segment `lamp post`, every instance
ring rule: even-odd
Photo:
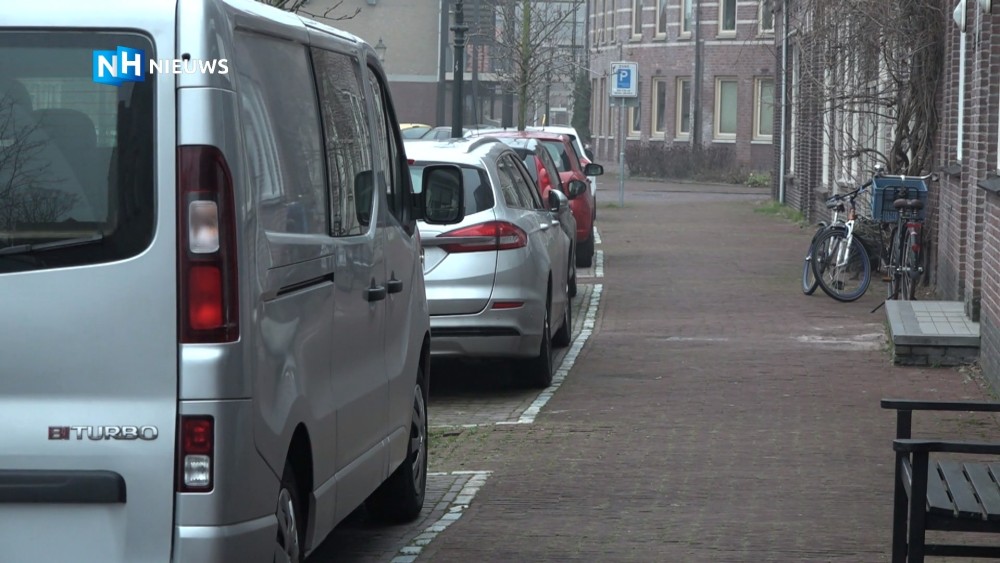
[[[387,46],[384,43],[381,37],[380,37],[377,44],[375,45],[374,50],[376,51],[377,57],[380,62],[384,64],[385,62],[385,55],[387,50]]]
[[[463,138],[463,121],[464,99],[463,89],[464,69],[464,56],[466,39],[465,34],[468,28],[464,24],[463,0],[458,0],[455,5],[455,25],[450,28],[454,33],[454,63],[453,78],[454,82],[452,120],[452,138]]]

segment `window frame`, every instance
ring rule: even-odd
[[[756,77],[754,81],[754,116],[753,141],[765,141],[772,142],[774,137],[773,130],[773,124],[775,104],[774,102],[775,82],[773,77]],[[762,93],[762,86],[769,82],[771,86],[771,133],[767,134],[761,133],[761,122],[763,102]]]
[[[716,77],[715,84],[715,95],[713,127],[713,139],[717,141],[735,141],[738,133],[739,103],[739,82],[738,78],[730,76]],[[722,87],[723,83],[733,83],[736,89],[736,92],[732,110],[734,114],[736,130],[732,132],[724,132],[721,130],[722,114]]]
[[[735,37],[737,33],[738,23],[738,10],[739,4],[738,0],[718,0],[718,26],[717,37],[722,38],[728,38]],[[724,27],[725,13],[725,5],[731,2],[733,9],[733,26],[731,30]]]
[[[759,0],[758,17],[758,33],[764,35],[774,35],[774,15],[769,5],[771,4],[773,0]],[[770,27],[764,27],[765,18],[764,17],[765,12],[770,13],[770,20],[771,24]]]
[[[694,5],[695,0],[679,0],[678,4],[679,8],[678,25],[679,33],[678,37],[681,39],[691,38],[693,34],[691,29],[695,24],[695,18],[693,17]],[[691,12],[692,16],[689,21],[686,18],[687,12],[686,7]]]
[[[663,77],[652,78],[651,97],[651,101],[650,106],[651,110],[650,131],[650,138],[665,137],[668,130],[667,113],[667,103],[668,99],[667,84],[667,79]],[[663,106],[661,110],[658,101],[658,95],[662,88],[663,96]],[[658,123],[662,116],[663,127],[658,129]]]
[[[631,38],[636,41],[641,40],[643,34],[642,32],[643,14],[642,16],[644,0],[632,0],[632,11],[631,34]]]
[[[641,105],[636,105],[627,107],[627,128],[626,137],[631,138],[639,138],[641,135],[643,116],[641,110]],[[636,119],[638,119],[639,123],[638,129],[634,127]]]
[[[677,76],[675,83],[675,138],[679,140],[687,140],[691,137],[693,122],[693,115],[691,115],[690,102],[692,83],[692,77],[688,76]],[[684,104],[683,86],[686,83],[688,87],[688,104]],[[688,131],[682,130],[685,113],[688,117]]]
[[[667,36],[668,20],[667,16],[668,0],[656,0],[655,27],[655,38],[660,39],[665,39]]]

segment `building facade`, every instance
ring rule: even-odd
[[[589,0],[590,66],[592,81],[591,125],[594,149],[599,159],[616,160],[622,143],[697,144],[704,146],[731,147],[734,159],[742,166],[769,171],[772,167],[775,58],[774,51],[774,24],[769,0]],[[623,109],[620,99],[610,99],[610,66],[615,60],[638,63],[638,98]]]

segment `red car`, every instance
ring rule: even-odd
[[[577,238],[576,260],[578,267],[590,267],[593,261],[594,249],[594,219],[596,212],[594,197],[589,188],[589,176],[598,176],[603,174],[603,166],[593,163],[582,164],[573,146],[571,138],[567,135],[533,131],[490,131],[487,135],[499,138],[518,138],[539,140],[553,158],[560,177],[563,191],[570,200],[570,207],[576,220]],[[579,189],[579,184],[583,184],[584,189]]]

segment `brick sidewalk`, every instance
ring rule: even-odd
[[[608,207],[618,180],[602,178],[598,219],[605,253],[604,293],[595,331],[565,383],[531,426],[483,429],[434,460],[435,470],[473,469],[494,471],[463,518],[426,547],[419,561],[549,561],[782,562],[815,561],[872,562],[889,560],[894,415],[878,407],[880,396],[980,400],[986,392],[957,370],[892,367],[884,343],[884,313],[869,314],[885,292],[877,280],[858,303],[840,304],[820,293],[806,298],[798,288],[803,254],[812,233],[775,217],[757,213],[745,196],[703,194],[695,187],[629,182],[625,209]],[[970,429],[962,415],[945,420],[944,430]],[[915,431],[929,418],[917,416]]]

